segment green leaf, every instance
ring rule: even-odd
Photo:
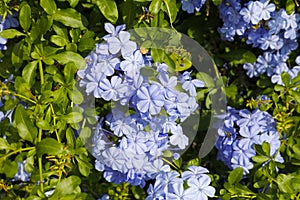
[[[199,166],[200,164],[200,159],[199,158],[195,158],[191,160],[187,163],[187,166]]]
[[[23,31],[27,32],[31,25],[31,8],[27,3],[21,7],[19,16],[19,20],[21,27],[25,30]]]
[[[19,31],[15,29],[5,29],[7,30],[2,30],[4,31],[0,32],[0,37],[8,39],[10,39],[20,36],[25,36],[25,34],[20,32],[21,31]]]
[[[281,75],[282,80],[285,86],[289,86],[290,84],[290,76],[287,72],[283,72]]]
[[[52,58],[58,61],[59,63],[64,65],[70,62],[74,62],[76,66],[77,69],[81,69],[85,68],[86,64],[85,60],[84,59],[80,54],[70,51],[65,51],[63,52],[52,56]]]
[[[23,48],[22,48],[24,44],[24,40],[21,40],[21,41],[14,45],[13,50],[11,57],[12,63],[15,67],[20,67],[23,62]]]
[[[74,133],[70,127],[66,130],[66,134],[67,144],[71,146],[70,147],[74,149],[75,147],[75,139],[76,141]]]
[[[196,75],[197,79],[198,79],[204,82],[205,83],[205,87],[211,88],[215,87],[215,82],[212,77],[208,74],[203,72],[198,72]]]
[[[287,0],[286,3],[286,12],[289,14],[293,13],[295,10],[295,4],[294,0]]]
[[[161,0],[153,0],[150,5],[149,8],[149,12],[153,14],[158,14],[158,13],[160,10],[163,4],[163,1]]]
[[[170,21],[172,24],[175,20],[177,15],[178,9],[176,3],[176,1],[172,0],[163,0],[164,3],[166,7],[166,12],[168,15],[170,19]]]
[[[78,163],[79,171],[83,176],[87,176],[90,174],[90,170],[94,167],[89,163],[87,157],[86,159],[82,159],[78,156],[76,156],[76,159]]]
[[[262,155],[263,156],[268,157],[268,155],[264,150],[261,145],[256,144],[255,143],[254,148],[258,155]]]
[[[79,2],[79,0],[68,0],[68,2],[69,2],[71,7],[73,8],[76,7],[76,6]]]
[[[37,136],[38,131],[36,126],[34,125],[29,116],[27,112],[22,105],[18,105],[15,112],[14,122],[13,122],[15,127],[17,128],[19,136],[23,139],[29,141],[33,143]]]
[[[73,175],[67,178],[63,179],[62,180],[61,182],[57,184],[56,188],[53,194],[49,199],[49,200],[60,199],[58,198],[64,195],[73,194],[76,189],[81,183],[81,179],[78,177]]]
[[[55,13],[57,9],[56,5],[54,0],[41,0],[40,3],[41,7],[45,10],[47,14],[51,15],[55,14]]]
[[[68,44],[68,42],[64,37],[57,35],[53,35],[50,37],[50,41],[56,45],[59,46],[63,47],[64,46]]]
[[[63,149],[64,145],[60,143],[56,140],[52,138],[46,138],[42,140],[42,141],[37,144],[37,154],[39,157],[43,155],[43,154],[56,155],[57,155],[63,152]]]
[[[76,104],[81,104],[83,102],[84,98],[81,92],[80,92],[74,85],[73,90],[68,90],[68,93],[69,97],[72,101],[73,102]]]
[[[14,177],[14,176],[18,171],[18,162],[9,160],[10,159],[8,159],[0,161],[0,173],[4,173],[6,176],[6,178],[10,179]]]
[[[262,149],[265,153],[265,155],[270,156],[270,144],[269,143],[264,141],[262,144]]]
[[[81,14],[74,9],[72,8],[69,8],[65,9],[58,9],[53,17],[54,20],[60,22],[66,26],[72,27],[75,28],[82,28],[84,27],[82,23]]]
[[[120,6],[118,5],[120,13],[120,15],[122,18],[125,24],[129,27],[133,27],[136,19],[136,13],[139,12],[140,12],[140,8],[139,8],[134,4],[133,0],[126,0],[121,3]]]
[[[300,103],[300,92],[298,91],[290,90],[289,92],[294,98],[297,103]]]
[[[264,163],[269,160],[271,159],[265,156],[261,156],[257,155],[259,156],[253,156],[252,159],[254,162],[260,163]]]
[[[222,2],[222,0],[212,0],[212,1],[215,6],[219,6]]]
[[[83,146],[90,137],[91,135],[91,129],[88,127],[84,127],[80,132],[78,140],[79,139],[82,143]],[[79,146],[81,146],[80,144]]]
[[[277,180],[278,186],[280,190],[281,191],[285,193],[289,193],[293,194],[294,193],[294,189],[292,187],[292,180],[293,176],[291,174],[287,175],[283,174],[280,174],[277,176]]]
[[[236,65],[247,63],[252,63],[256,61],[256,56],[251,51],[244,49],[240,49],[231,51],[228,53],[227,53],[220,56],[225,59],[231,63],[231,64]]]
[[[232,185],[232,184],[236,184],[237,183],[241,180],[242,180],[243,172],[244,172],[243,168],[239,167],[230,172],[229,176],[228,177],[228,183]]]
[[[67,121],[67,123],[76,123],[80,122],[83,118],[81,113],[77,112],[70,112],[72,113],[68,113],[68,114],[61,117],[63,119]]]
[[[28,83],[31,88],[33,84],[34,84],[36,75],[36,70],[38,61],[36,60],[35,60],[31,62],[26,65],[22,72],[22,76],[24,80]]]
[[[64,68],[64,76],[67,84],[71,84],[73,87],[74,80],[74,76],[76,71],[76,67],[74,63],[75,62],[70,62],[66,64]]]
[[[100,0],[102,1],[96,0],[92,0],[92,3],[96,4],[101,12],[104,16],[107,19],[111,22],[115,24],[118,19],[118,9],[115,1],[113,0]]]
[[[282,91],[286,88],[284,86],[280,85],[275,85],[274,90],[277,91]]]
[[[0,138],[0,150],[10,150],[11,148],[10,144],[7,142],[8,141],[3,138]]]
[[[165,54],[163,50],[162,49],[152,48],[151,50],[151,54],[152,58],[156,61],[154,62],[163,62],[165,57]]]

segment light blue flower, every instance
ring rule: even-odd
[[[153,84],[150,86],[142,86],[137,92],[137,96],[138,98],[137,103],[137,107],[140,112],[144,113],[148,112],[152,115],[158,114],[164,104],[164,99],[165,99],[162,92],[161,87],[159,84]]]
[[[124,135],[129,135],[133,132],[135,131],[134,124],[134,120],[129,116],[125,116],[125,114],[121,112],[117,112],[119,113],[114,113],[113,117],[113,121],[111,121],[110,126],[110,128],[116,136],[120,137]]]
[[[254,1],[250,1],[249,3],[248,1],[248,6],[244,8],[241,9],[240,13],[243,17],[243,20],[248,23],[250,23],[250,21],[253,25],[258,24],[259,20],[260,22],[260,17],[261,7],[260,9],[258,1],[252,2]]]
[[[125,73],[125,74],[131,78],[133,78],[139,75],[139,72],[141,68],[144,64],[144,60],[141,53],[138,50],[134,52],[134,53],[124,57],[125,60],[122,61],[120,65],[120,67]]]
[[[18,171],[15,175],[13,179],[13,181],[19,181],[26,182],[30,181],[30,178],[31,174],[25,171],[25,161],[21,162],[18,162]]]
[[[171,185],[169,191],[166,195],[166,199],[169,200],[186,200],[189,199],[185,196],[189,195],[187,191],[184,190],[183,183],[175,183]]]
[[[173,131],[172,134],[170,138],[170,143],[175,146],[177,146],[181,149],[184,149],[188,144],[188,138],[185,134],[184,136],[182,128],[180,125],[177,125],[177,129],[174,133]]]
[[[124,168],[125,164],[127,160],[125,157],[124,152],[120,149],[115,147],[111,147],[104,150],[101,155],[102,159],[102,163],[103,162],[108,166],[114,170],[122,172]]]
[[[125,30],[126,26],[126,24],[120,25],[119,25],[115,27],[110,23],[105,23],[104,26],[104,28],[109,34],[103,37],[101,37],[105,40],[106,40],[111,37],[118,37],[119,33],[124,30]]]
[[[281,16],[284,20],[284,23],[285,27],[284,25],[285,30],[288,30],[289,28],[294,29],[298,27],[299,18],[299,14],[295,14],[294,12],[289,15],[287,13],[284,9],[282,9]]]
[[[122,78],[121,78],[117,76],[113,76],[109,82],[109,80],[105,78],[100,81],[99,88],[102,90],[101,95],[102,98],[107,101],[111,100],[116,101],[124,94],[127,90],[128,89],[126,85],[122,84]]]
[[[195,200],[208,200],[208,197],[214,197],[215,193],[216,192],[214,187],[210,186],[209,185],[211,181],[210,177],[206,176],[203,176],[203,177],[196,179],[192,179],[188,180],[188,184],[189,188],[187,188],[185,192],[186,196],[186,199]]]
[[[267,0],[263,2],[259,1],[256,1],[256,5],[258,8],[256,12],[260,13],[259,14],[259,19],[262,20],[262,19],[265,20],[269,20],[271,17],[271,13],[273,13],[274,12],[276,7],[275,6],[273,3],[269,3],[269,1]]]
[[[125,31],[121,31],[118,38],[114,36],[107,39],[107,42],[109,46],[109,52],[113,54],[116,54],[120,52],[121,51],[122,56],[130,56],[137,48],[136,42],[130,41],[130,33]]]
[[[197,178],[201,178],[203,175],[204,174],[209,173],[209,172],[206,168],[199,166],[188,166],[188,170],[183,172],[182,174],[182,178],[185,180],[193,179]]]

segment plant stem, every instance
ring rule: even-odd
[[[45,84],[44,83],[44,76],[42,62],[43,61],[39,60],[39,70],[41,82],[41,85]]]
[[[55,127],[56,125],[56,115],[52,104],[50,104],[50,108],[53,115],[53,121]],[[58,142],[61,143],[60,137],[56,129],[55,130],[55,131],[57,139]]]
[[[167,159],[163,158],[162,159],[163,161],[167,163],[173,167],[178,170],[181,170],[179,168],[169,161]]]
[[[11,152],[7,154],[0,158],[0,160],[4,160],[10,156],[17,153],[24,151],[32,150],[36,148],[34,147],[25,147],[27,148],[22,148]]]
[[[43,183],[43,179],[42,164],[42,156],[38,156],[38,165],[39,169],[40,183],[40,188],[43,193],[44,191]],[[41,142],[42,134],[42,129],[39,129],[38,142]]]
[[[12,93],[12,95],[20,98],[28,101],[34,104],[37,104],[37,102],[29,98],[24,96],[17,93]]]

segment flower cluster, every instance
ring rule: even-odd
[[[278,151],[281,143],[280,140],[279,135],[276,129],[276,123],[269,113],[256,109],[252,112],[246,109],[237,110],[228,106],[227,112],[225,117],[224,126],[218,130],[219,136],[216,146],[218,150],[218,159],[224,162],[229,168],[234,169],[241,166],[244,170],[244,174],[249,173],[249,170],[253,168],[253,164],[251,158],[256,155],[254,148],[254,144],[258,144],[261,145],[264,141],[270,143],[270,155],[275,157],[275,161],[280,162],[285,162]]]
[[[188,12],[190,14],[195,12],[195,9],[198,13],[199,11],[204,4],[205,4],[206,0],[181,0],[182,8],[182,10]]]
[[[156,178],[154,185],[150,184],[150,185],[147,191],[148,193],[146,200],[161,199],[161,200],[165,199],[176,200],[206,200],[210,197],[214,197],[215,193],[215,188],[210,185],[211,179],[206,173],[210,172],[207,169],[200,166],[189,166],[187,171],[184,171],[181,175],[177,171],[161,172]]]
[[[219,29],[222,39],[230,41],[234,41],[234,36],[238,36],[246,39],[246,43],[262,50],[263,54],[258,56],[256,63],[245,63],[243,67],[247,71],[247,75],[251,78],[266,73],[268,77],[272,77],[272,82],[282,84],[280,77],[281,72],[287,72],[290,74],[297,74],[300,70],[299,66],[290,70],[286,63],[289,53],[293,50],[297,49],[298,45],[297,41],[298,33],[300,28],[299,23],[300,19],[299,14],[293,13],[289,14],[283,9],[277,10],[274,4],[266,0],[254,1],[250,1],[242,6],[240,1],[225,0],[219,7],[220,13],[220,17],[224,22],[223,26]]]
[[[8,14],[5,19],[1,16],[0,17],[0,32],[2,32],[2,31],[11,27],[17,27],[19,26],[19,22],[18,21],[15,17],[15,16]],[[3,38],[1,38],[0,36],[0,50],[7,50],[7,45],[6,47],[7,39]]]
[[[190,77],[191,72],[185,72],[179,78],[175,76],[171,76],[167,65],[163,63],[154,63],[148,54],[143,55],[134,42],[130,40],[130,33],[125,31],[125,25],[120,25],[115,28],[112,24],[107,23],[104,28],[109,34],[103,37],[104,42],[96,45],[96,49],[87,56],[87,64],[85,69],[77,72],[81,80],[79,85],[85,89],[87,94],[115,103],[114,107],[104,120],[100,121],[92,139],[93,146],[92,153],[96,160],[96,168],[100,171],[104,171],[104,176],[108,181],[116,183],[128,182],[134,185],[145,186],[145,180],[152,179],[161,171],[169,171],[169,165],[164,165],[163,156],[166,151],[173,153],[173,157],[178,157],[178,152],[186,148],[189,143],[189,139],[184,133],[181,123],[194,113],[198,107],[195,97],[197,87],[204,87],[204,83],[199,80],[194,80]]]

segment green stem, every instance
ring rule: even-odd
[[[52,104],[50,104],[50,108],[53,116],[53,121],[55,127],[56,125],[56,115]],[[55,128],[55,132],[57,139],[58,142],[61,143],[60,137],[56,129]]]
[[[43,183],[43,179],[42,164],[42,157],[38,157],[39,172],[40,180],[40,188],[43,193],[44,191]]]
[[[43,61],[39,60],[39,70],[41,82],[42,86],[44,83],[44,76],[42,62]]]
[[[7,154],[0,158],[0,160],[4,160],[12,155],[23,151],[27,151],[35,149],[35,147],[25,147],[27,148],[22,148],[11,152]]]
[[[252,195],[234,195],[230,197],[233,198],[237,198],[235,197],[244,198],[249,198],[253,199],[256,198],[256,195],[250,196]]]
[[[28,101],[34,104],[37,104],[37,102],[29,98],[19,94],[15,93],[11,93],[12,95],[20,98]]]
[[[39,175],[40,177],[40,188],[42,192],[44,192],[43,181],[43,175],[42,166],[43,168],[42,163],[42,156],[39,156],[38,159]],[[41,142],[42,134],[42,129],[39,129],[38,142]]]
[[[167,159],[163,158],[162,158],[163,161],[167,163],[173,167],[177,170],[181,170],[179,168],[169,161]]]

